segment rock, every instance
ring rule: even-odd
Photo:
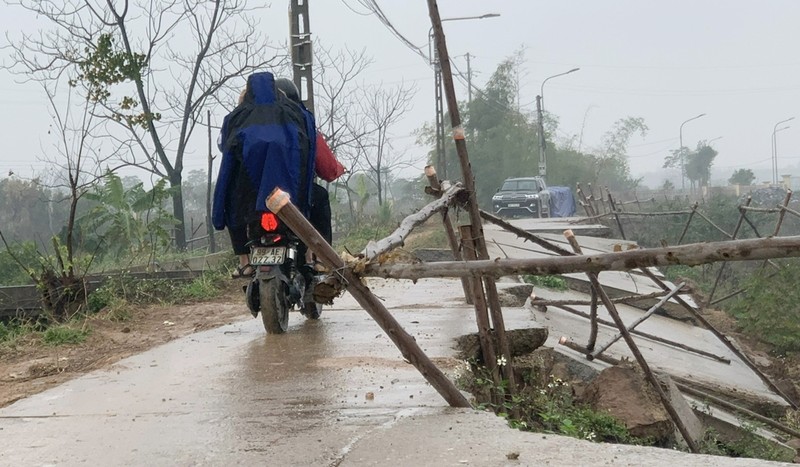
[[[525,329],[506,330],[506,336],[509,343],[511,358],[517,357],[531,353],[543,345],[548,336],[548,328],[527,328]],[[478,364],[483,364],[482,350],[478,333],[473,333],[462,336],[457,339],[457,348],[460,350],[458,358],[465,360],[469,360],[474,359]],[[497,337],[495,332],[491,330],[491,335],[495,348],[499,349]]]
[[[582,394],[588,382],[595,378],[598,374],[597,370],[591,366],[562,354],[549,347],[538,348],[533,353],[514,359],[514,368],[516,380],[528,382],[530,386],[539,388],[544,387],[554,378],[560,379],[569,383],[578,397]]]
[[[523,307],[533,290],[533,284],[524,284],[504,285],[498,284],[498,296],[502,307]]]
[[[621,364],[604,370],[587,386],[581,399],[595,410],[606,411],[619,420],[629,429],[632,435],[639,437],[652,437],[658,444],[668,442],[673,438],[674,426],[668,414],[662,405],[658,396],[640,372],[628,364]]]

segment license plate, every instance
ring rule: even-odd
[[[509,203],[508,206],[511,207],[520,207],[520,203]]]
[[[282,264],[284,260],[286,248],[284,247],[256,247],[251,250],[250,259],[250,263],[253,265],[269,265]]]

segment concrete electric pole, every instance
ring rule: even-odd
[[[290,40],[293,71],[293,80],[298,89],[301,99],[309,111],[314,113],[314,100],[312,67],[313,61],[313,52],[310,28],[308,0],[291,0],[289,13],[290,17]]]

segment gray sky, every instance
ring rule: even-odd
[[[677,148],[680,122],[704,112],[707,116],[684,125],[683,144],[693,148],[698,140],[723,137],[712,144],[718,150],[713,179],[726,179],[735,168],[752,168],[764,178],[770,173],[771,135],[776,122],[800,113],[800,45],[798,30],[800,2],[785,0],[754,1],[732,0],[659,1],[627,0],[498,0],[491,2],[472,0],[439,0],[443,18],[500,13],[500,18],[444,23],[451,57],[471,53],[476,86],[484,84],[500,61],[524,45],[526,59],[521,101],[524,105],[533,101],[544,78],[579,66],[581,71],[548,81],[544,91],[547,110],[560,117],[560,138],[578,135],[584,127],[583,149],[594,148],[615,120],[630,116],[643,117],[650,128],[649,134],[632,142],[629,159],[634,174],[656,172],[651,184],[663,182],[662,163],[669,150]],[[419,87],[413,109],[395,131],[395,144],[423,157],[424,149],[414,147],[411,132],[433,117],[433,73],[425,61],[409,50],[355,0],[310,0],[312,34],[330,46],[365,48],[376,61],[364,78],[371,83],[413,82]],[[48,125],[46,102],[36,87],[18,85],[7,73],[0,73],[0,97],[4,110],[0,115],[5,147],[0,156],[0,177],[10,169],[27,176],[44,165],[35,161]],[[408,39],[427,50],[427,36],[430,25],[425,0],[378,0],[390,20]],[[791,128],[778,134],[779,164],[781,174],[800,166],[800,118]],[[287,1],[280,0],[260,13],[263,27],[275,42],[288,36]],[[0,25],[12,34],[21,27],[35,28],[37,24],[14,8],[3,5]],[[187,170],[205,167],[205,136],[198,133],[196,154],[188,156]],[[455,57],[456,66],[465,71],[465,58]],[[466,88],[458,86],[459,97],[466,99]]]

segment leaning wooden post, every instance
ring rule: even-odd
[[[590,203],[582,189],[580,183],[578,183],[576,192],[577,192],[580,201],[583,206],[585,211],[586,211],[587,217],[595,217],[596,213],[594,212],[593,207]]]
[[[627,329],[618,312],[614,304],[607,295],[599,282],[597,274],[593,273],[587,273],[587,276],[592,284],[627,344],[636,359],[646,378],[660,398],[665,409],[683,437],[687,445],[693,453],[699,452],[698,447],[688,431],[682,420],[647,363]],[[581,250],[571,230],[568,230],[563,233],[572,246],[576,254]]]
[[[692,220],[696,212],[698,207],[698,203],[696,202],[691,206],[691,211],[689,215],[686,223],[677,243],[679,245],[681,244],[688,230]]]
[[[450,218],[448,210],[445,210],[442,214],[443,223],[454,260],[461,261],[462,257],[459,247],[458,239],[455,233],[454,227]],[[424,170],[430,186],[435,192],[441,192],[442,188],[434,166],[428,164]],[[474,304],[474,297],[471,288],[471,284],[467,278],[462,277],[461,280],[466,303],[471,305]]]
[[[405,331],[377,297],[372,294],[368,287],[361,282],[361,278],[352,271],[300,212],[290,201],[288,193],[276,188],[267,199],[267,208],[281,219],[325,265],[344,279],[347,290],[377,323],[399,349],[401,353],[445,399],[452,407],[470,407],[469,402],[455,386],[431,361],[418,345],[413,337]]]
[[[477,258],[481,260],[488,260],[489,258],[481,221],[473,171],[470,164],[465,138],[465,131],[462,125],[447,46],[436,0],[428,0],[429,13],[440,63],[440,67],[451,125],[453,132],[453,138],[459,159],[462,172],[462,178],[469,197],[467,204],[470,219],[471,235],[475,242]],[[509,387],[514,388],[513,371],[511,367],[511,353],[505,333],[505,327],[494,277],[484,276],[483,280],[489,305],[491,310],[494,330],[498,337],[502,355],[506,357],[506,372],[509,376]]]
[[[501,383],[500,372],[497,363],[497,359],[493,341],[491,338],[491,327],[489,316],[488,306],[480,275],[474,273],[470,281],[470,288],[474,294],[473,298],[480,345],[485,366],[491,372],[495,387],[499,387]],[[459,227],[462,241],[463,255],[464,259],[468,261],[472,261],[476,260],[475,243],[471,236],[472,231],[470,225],[463,225]],[[495,403],[501,402],[497,399],[497,393],[493,389],[492,396]]]
[[[617,225],[620,231],[620,234],[623,240],[626,240],[626,236],[622,225],[616,205],[608,188],[609,187],[605,187],[609,203],[610,208],[613,212],[616,220]]]
[[[595,347],[598,333],[598,292],[593,283],[590,288],[591,297],[589,318],[590,320],[590,334],[587,343],[587,349],[590,353]],[[576,239],[575,239],[573,234],[568,240],[575,254],[579,255],[583,254],[582,250]]]
[[[711,290],[708,297],[706,304],[710,303],[713,299],[715,292],[727,265],[727,262],[723,262],[721,266],[715,281]],[[746,211],[740,207],[740,216],[736,226],[732,234],[730,239],[735,240],[742,225],[746,215]],[[749,206],[752,200],[752,196],[748,196],[746,200],[744,205],[745,207]]]

